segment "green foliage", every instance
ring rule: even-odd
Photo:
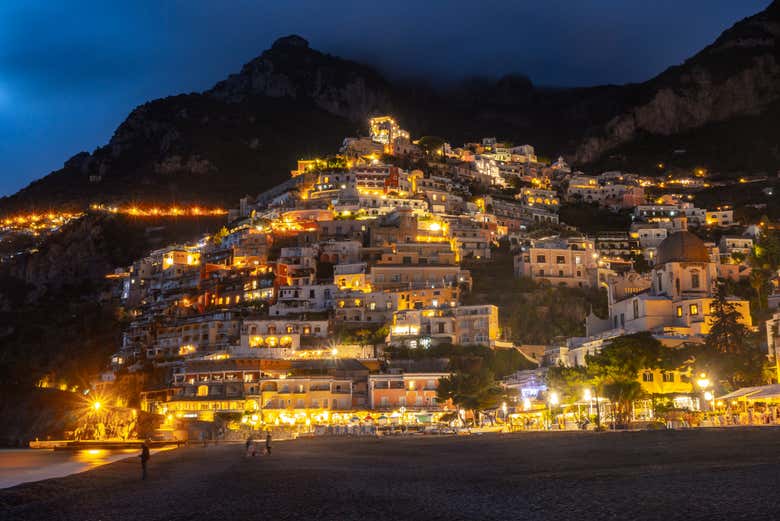
[[[549,344],[557,338],[584,335],[584,318],[592,308],[597,315],[605,316],[607,312],[606,292],[600,288],[577,288],[555,287],[543,283],[539,284],[529,278],[515,278],[513,267],[513,256],[506,243],[502,243],[499,248],[493,248],[491,261],[475,263],[467,266],[471,273],[473,281],[473,291],[462,296],[463,305],[492,304],[498,305],[500,326],[504,337],[517,343],[538,344]]]
[[[652,269],[652,265],[647,261],[643,255],[639,254],[631,255],[631,259],[633,262],[633,267],[636,272],[641,273],[649,273]]]
[[[611,401],[614,411],[614,416],[615,420],[618,424],[627,425],[631,418],[631,409],[633,402],[646,396],[639,382],[635,379],[622,379],[612,379],[604,383],[602,386],[600,394]]]
[[[772,272],[776,270],[780,267],[780,232],[773,230],[764,230],[759,236],[754,247],[751,263],[752,267]]]
[[[450,359],[450,366],[452,370],[478,369],[486,369],[499,378],[503,378],[519,370],[530,369],[537,366],[531,361],[515,349],[492,349],[486,346],[472,345],[468,346],[445,344],[440,344],[427,349],[419,348],[413,349],[402,347],[394,347],[386,349],[385,353],[394,359],[409,359],[446,358]]]
[[[588,233],[594,233],[605,230],[619,230],[623,231],[629,228],[631,221],[629,212],[614,213],[595,204],[579,203],[574,204],[566,204],[561,207],[559,211],[559,218],[561,222],[577,227],[581,232]]]
[[[741,315],[734,305],[726,299],[726,294],[724,285],[719,284],[712,305],[711,317],[712,323],[705,343],[710,350],[726,353],[743,353],[746,348],[746,340],[749,333],[748,327],[741,322]]]
[[[217,232],[212,235],[211,239],[212,243],[216,245],[220,245],[223,239],[229,235],[229,230],[223,225]]]
[[[476,419],[480,411],[498,408],[502,401],[506,401],[506,394],[503,389],[495,380],[493,375],[490,371],[484,369],[476,371],[458,371],[448,377],[440,379],[437,391],[437,399],[442,402],[450,399],[456,407],[473,411]]]
[[[418,145],[426,155],[434,154],[435,153],[442,149],[445,141],[444,139],[438,136],[424,136],[419,139],[417,143]]]

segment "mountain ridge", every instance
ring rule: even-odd
[[[205,92],[171,96],[150,101],[135,108],[115,131],[108,143],[92,152],[81,152],[68,159],[62,168],[38,180],[13,195],[0,199],[0,211],[51,206],[80,206],[97,201],[189,202],[228,205],[241,195],[258,193],[285,179],[298,158],[335,152],[343,137],[365,131],[366,118],[376,113],[393,113],[413,135],[439,134],[456,143],[493,135],[516,142],[530,142],[548,156],[564,154],[578,166],[605,166],[612,157],[623,158],[623,168],[640,169],[669,147],[685,148],[685,140],[696,140],[696,131],[737,118],[759,117],[760,138],[780,130],[780,124],[761,115],[780,100],[780,2],[775,0],[767,9],[734,24],[700,52],[643,83],[559,89],[537,88],[521,75],[507,75],[494,82],[470,81],[446,92],[417,84],[392,83],[370,66],[313,50],[305,39],[296,34],[278,39],[271,47]],[[737,152],[747,165],[753,157],[763,158],[754,168],[772,169],[780,165],[780,144],[769,139],[746,141],[746,146]],[[714,157],[688,157],[689,162],[709,161],[717,170],[720,147],[714,146]],[[727,133],[701,133],[724,143],[730,139]],[[729,157],[727,164],[739,164],[739,158]],[[676,135],[684,138],[683,143],[672,144]]]

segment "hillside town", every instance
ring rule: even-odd
[[[641,364],[628,375],[636,388],[629,403],[588,372],[591,363],[600,368],[610,347],[631,341],[661,347],[669,353],[713,345],[727,324],[744,335],[725,339],[727,352],[748,334],[764,338],[763,365],[773,363],[778,342],[780,283],[776,265],[757,269],[770,222],[740,223],[729,206],[698,207],[695,192],[712,184],[702,168],[685,177],[646,177],[615,171],[592,175],[572,170],[562,158],[552,161],[538,157],[532,145],[518,146],[489,137],[457,147],[431,136],[414,140],[390,115],[370,119],[368,136],[347,138],[332,156],[300,159],[287,181],[255,197],[241,198],[221,230],[191,243],[166,246],[110,274],[116,299],[130,319],[107,369],[94,383],[93,395],[158,417],[157,435],[175,438],[244,436],[248,430],[269,428],[313,432],[427,429],[439,424],[498,424],[507,429],[598,428],[602,422],[623,423],[655,420],[664,403],[667,423],[754,422],[752,397],[758,392],[764,419],[777,421],[778,385],[739,390],[738,380],[690,362]],[[523,342],[523,331],[509,331],[501,304],[513,295],[495,295],[496,301],[475,304],[468,296],[484,283],[498,255],[511,258],[512,270],[489,275],[510,290],[518,280],[543,290],[598,291],[607,313],[583,315],[581,332],[540,345]],[[452,388],[465,373],[463,353],[482,359],[479,387],[497,391],[473,404]],[[558,219],[566,206],[585,207],[608,217],[580,229]],[[749,297],[733,288],[754,287],[763,320],[758,322]],[[510,361],[497,370],[485,355]]]

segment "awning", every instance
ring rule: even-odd
[[[771,384],[771,385],[748,387],[741,388],[726,395],[716,398],[718,400],[724,400],[743,399],[747,400],[766,399],[780,398],[780,384]]]
[[[748,400],[757,400],[755,401],[767,400],[780,399],[780,385],[776,384],[764,386],[758,392],[750,394],[745,398]]]

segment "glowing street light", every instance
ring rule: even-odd
[[[586,388],[583,392],[583,400],[587,402],[590,402],[592,399],[592,394],[590,389],[588,388]]]
[[[96,401],[94,402],[93,402],[92,406],[95,411],[99,411],[102,405],[100,401]]]
[[[553,391],[554,392],[551,392],[548,400],[550,405],[554,406],[558,405],[560,400],[559,397],[558,393]]]
[[[713,394],[709,391],[706,390],[711,386],[711,381],[707,377],[706,373],[700,373],[697,381],[696,382],[699,387],[703,391],[703,396],[705,403],[710,403],[713,399]]]

